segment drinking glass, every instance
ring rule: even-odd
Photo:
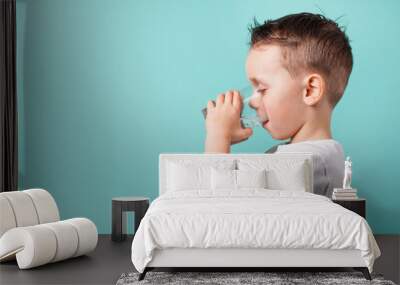
[[[244,129],[248,127],[253,128],[257,126],[262,127],[262,123],[268,119],[265,112],[263,116],[261,117],[257,114],[256,110],[251,106],[251,102],[255,102],[252,100],[260,100],[261,95],[258,92],[254,91],[252,86],[247,86],[239,90],[239,93],[243,99],[243,107],[241,111],[240,118],[241,124]],[[207,108],[203,108],[202,112],[205,119],[207,115]],[[213,100],[213,101],[215,105],[215,101]]]

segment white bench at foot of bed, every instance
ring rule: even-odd
[[[153,258],[146,267],[366,267],[365,261],[362,259],[360,250],[340,250],[318,249],[256,249],[252,248],[246,249],[235,248],[221,249],[211,248],[207,249],[193,248],[169,248],[171,249],[155,250]]]
[[[308,249],[274,249],[234,248],[223,248],[219,249],[213,248],[202,249],[198,248],[169,248],[167,249],[155,249],[153,258],[147,265],[143,273],[139,274],[139,281],[143,279],[148,271],[154,268],[201,268],[236,268],[243,271],[247,268],[299,268],[316,268],[349,267],[361,271],[367,280],[371,280],[370,274],[365,262],[361,256],[361,250]]]

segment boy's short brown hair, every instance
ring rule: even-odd
[[[284,66],[293,77],[305,71],[315,72],[321,74],[325,80],[328,99],[333,109],[343,94],[353,67],[353,59],[351,47],[349,43],[349,39],[335,21],[331,20],[320,14],[302,13],[289,15],[273,20],[269,20],[261,24],[254,20],[254,26],[250,26],[249,30],[251,34],[251,47],[256,47],[265,44],[275,44],[281,47],[282,55],[282,63]]]

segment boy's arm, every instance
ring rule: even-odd
[[[222,135],[213,135],[211,134],[206,136],[205,145],[205,153],[230,153],[230,149],[231,141],[229,137]]]

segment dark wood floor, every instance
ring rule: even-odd
[[[98,245],[95,251],[86,256],[83,256],[27,270],[19,270],[15,261],[0,264],[0,285],[13,284],[115,284],[121,274],[125,272],[134,271],[130,256],[132,237],[121,243],[112,242],[109,235],[100,235]],[[385,278],[393,281],[399,284],[400,274],[400,236],[377,235],[376,239],[382,252],[382,256],[375,262],[374,272],[380,273],[384,274]]]
[[[0,285],[11,284],[115,284],[122,273],[127,272],[131,272],[135,270],[131,261],[130,256],[132,237],[123,242],[119,243],[111,241],[110,235],[99,235],[98,245],[94,251],[86,256],[82,256],[26,270],[19,270],[16,262],[9,262],[0,264]]]

